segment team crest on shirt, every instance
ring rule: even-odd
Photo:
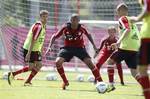
[[[136,33],[132,36],[132,39],[139,40],[139,38]]]

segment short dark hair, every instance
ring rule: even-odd
[[[80,21],[80,16],[78,15],[80,14],[74,13],[71,15],[69,20],[73,19],[71,18],[77,17]]]

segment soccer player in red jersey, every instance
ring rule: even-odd
[[[32,84],[31,81],[36,74],[38,73],[42,66],[42,58],[41,54],[42,48],[44,42],[46,29],[46,25],[48,18],[48,11],[46,10],[41,10],[40,13],[40,21],[38,21],[32,25],[32,26],[29,31],[26,39],[23,46],[24,60],[25,62],[29,63],[29,66],[25,66],[25,67],[19,70],[13,72],[9,72],[8,75],[8,82],[11,86],[11,78],[12,78],[19,74],[24,72],[31,71],[31,72],[27,80],[25,81],[24,86],[27,86]]]
[[[141,38],[141,45],[139,53],[139,60],[138,73],[139,73],[136,77],[141,85],[142,87],[145,98],[146,99],[150,99],[150,81],[148,73],[148,67],[150,63],[150,0],[139,0],[143,7],[143,11],[141,13],[138,17],[134,17],[132,20],[132,22],[135,22],[143,20],[143,24],[140,32]]]
[[[98,53],[96,53],[96,57],[99,52],[98,59],[98,63],[97,61],[96,66],[100,71],[101,66],[104,64],[114,51],[115,50],[112,50],[110,46],[111,46],[112,43],[116,43],[117,41],[116,32],[117,32],[115,27],[112,26],[108,28],[108,34],[109,36],[103,40],[102,41],[102,42],[98,50]],[[108,68],[107,69],[109,81],[111,86],[113,86],[114,80],[114,67],[111,66],[113,65],[108,65]],[[117,64],[116,63],[117,70],[118,68],[118,73],[120,78],[121,84],[124,85],[123,76],[122,68],[121,63]],[[113,89],[115,87],[112,87],[112,91]]]
[[[94,76],[98,81],[102,81],[102,80],[99,73],[98,69],[94,65],[92,62],[90,57],[85,48],[83,37],[83,35],[87,36],[87,37],[90,41],[92,44],[95,51],[97,51],[97,49],[93,41],[91,34],[90,35],[82,24],[79,24],[80,18],[78,14],[72,14],[71,19],[70,17],[70,22],[66,23],[57,33],[53,34],[50,40],[50,42],[47,52],[46,50],[46,54],[50,49],[51,51],[52,44],[54,43],[55,39],[59,38],[60,36],[64,36],[64,47],[62,47],[59,53],[57,58],[56,59],[56,64],[57,70],[63,80],[63,82],[62,89],[63,87],[64,91],[69,84],[69,83],[64,72],[64,69],[62,65],[64,62],[68,62],[75,56],[82,60],[91,70]]]

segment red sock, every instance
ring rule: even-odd
[[[21,69],[14,72],[12,72],[13,76],[16,76],[18,74],[29,71],[29,66],[25,66],[25,67]]]
[[[33,68],[27,80],[25,81],[27,82],[31,82],[31,81],[33,78],[38,72],[38,71]]]
[[[102,65],[98,63],[97,62],[96,66],[99,71],[100,71],[100,69]]]
[[[145,98],[146,99],[150,99],[150,84],[149,77],[147,76],[143,76],[137,75],[136,78],[138,82],[139,82],[142,87]]]
[[[68,81],[65,74],[63,66],[59,67],[57,67],[57,70],[63,80],[64,83],[68,83]]]
[[[108,67],[107,69],[109,81],[111,83],[115,82],[114,81],[114,67]]]
[[[92,72],[96,80],[100,81],[98,82],[103,81],[97,68],[95,66],[92,70]]]
[[[121,62],[120,64],[116,64],[118,70],[118,74],[121,82],[125,82],[123,80],[123,74]]]

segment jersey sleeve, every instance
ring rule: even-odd
[[[86,35],[90,34],[87,30],[85,26],[83,25],[81,25],[81,28],[84,34]]]
[[[32,30],[33,36],[33,40],[37,40],[37,38],[38,38],[41,31],[42,27],[40,23],[36,23],[33,27]]]
[[[130,27],[129,26],[129,22],[127,18],[127,17],[124,16],[119,19],[119,26],[120,24],[119,28],[120,27],[123,29],[129,29]]]

